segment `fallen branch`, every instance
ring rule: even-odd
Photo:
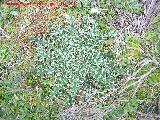
[[[136,88],[134,93],[133,94],[134,97],[135,95],[137,92],[137,91],[141,85],[152,73],[154,71],[158,68],[157,67],[153,67],[153,68],[149,70],[146,74],[142,75],[141,78],[136,82],[138,82],[138,86]]]

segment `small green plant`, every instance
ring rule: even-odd
[[[69,24],[64,27],[59,24],[52,24],[48,39],[34,38],[31,40],[37,44],[37,46],[35,49],[36,60],[35,61],[35,70],[37,75],[43,77],[41,76],[46,76],[53,75],[56,79],[52,86],[51,90],[50,95],[54,99],[58,98],[62,102],[64,106],[73,104],[75,102],[75,98],[82,85],[85,91],[88,89],[88,85],[91,86],[88,81],[95,83],[92,87],[97,85],[97,89],[102,92],[113,87],[116,81],[116,77],[124,71],[114,64],[114,61],[106,56],[105,51],[99,51],[96,49],[106,38],[106,37],[110,36],[110,31],[103,31],[97,28],[97,23],[93,20],[95,19],[85,16],[79,26],[74,17],[69,19]]]
[[[0,66],[1,68],[2,64],[6,62],[9,58],[9,46],[7,44],[3,43],[0,45]]]

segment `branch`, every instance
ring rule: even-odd
[[[4,31],[5,30],[0,27],[0,39],[2,37],[3,38],[4,37],[9,38],[9,37],[8,33]]]
[[[148,9],[146,11],[145,15],[146,19],[143,21],[142,21],[144,24],[144,29],[147,27],[150,22],[151,18],[156,14],[159,12],[160,12],[160,6],[159,8],[160,4],[159,6],[160,2],[157,2],[157,0],[151,0],[151,2]],[[148,2],[148,4],[149,4],[149,3]]]
[[[137,92],[137,91],[141,85],[151,74],[151,73],[157,69],[157,67],[154,67],[147,72],[147,73],[142,76],[141,77],[137,82],[138,82],[138,86],[136,88],[134,93],[133,94],[134,97],[135,95]]]

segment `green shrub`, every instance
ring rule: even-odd
[[[116,81],[116,77],[124,71],[119,67],[114,64],[113,58],[107,58],[105,51],[99,51],[95,48],[98,46],[110,35],[111,30],[106,31],[102,31],[97,28],[97,25],[93,18],[88,17],[84,17],[79,26],[74,17],[73,17],[68,20],[69,24],[65,27],[55,23],[51,23],[51,28],[48,39],[42,39],[36,37],[32,39],[32,42],[35,42],[37,47],[35,47],[35,54],[36,58],[35,63],[35,69],[36,75],[41,77],[54,75],[55,79],[55,82],[51,83],[53,85],[50,89],[50,96],[54,99],[60,99],[63,105],[67,106],[73,104],[75,101],[75,97],[82,86],[83,86],[84,90],[88,88],[89,80],[91,80],[97,88],[99,92],[103,92],[113,87]]]

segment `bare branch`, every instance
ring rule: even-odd
[[[135,95],[137,92],[137,91],[141,85],[151,74],[151,73],[157,69],[157,67],[154,67],[147,72],[147,73],[142,76],[141,77],[137,82],[138,82],[138,86],[137,86],[133,95],[134,97]]]

